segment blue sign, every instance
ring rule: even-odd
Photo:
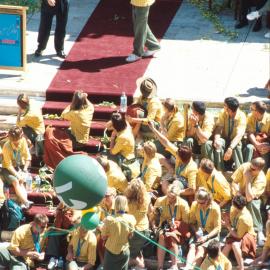
[[[22,67],[23,63],[22,58],[22,45],[21,24],[21,16],[14,14],[0,14],[0,66]]]

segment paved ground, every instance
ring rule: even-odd
[[[153,58],[144,75],[152,76],[158,82],[159,94],[162,98],[171,97],[181,100],[200,100],[220,102],[227,96],[236,95],[243,102],[257,99],[266,98],[266,92],[262,88],[270,76],[269,65],[270,59],[269,40],[263,38],[266,28],[257,33],[251,31],[251,25],[239,31],[239,36],[235,41],[230,41],[222,35],[215,32],[213,26],[208,20],[203,18],[198,9],[184,0],[182,5],[172,22],[161,43],[162,49],[157,56]],[[27,41],[28,67],[26,73],[0,70],[0,107],[6,107],[6,110],[12,112],[15,101],[15,97],[18,93],[27,92],[32,95],[38,97],[39,101],[43,102],[45,92],[58,69],[61,61],[55,54],[53,47],[53,38],[50,39],[46,52],[47,56],[38,61],[32,56],[36,48],[37,33],[39,22],[39,14],[36,14],[28,19],[27,30]],[[78,1],[71,1],[70,15],[67,30],[68,34],[65,45],[68,52],[89,16],[96,7],[98,0],[82,0]],[[233,29],[234,23],[232,10],[225,10],[222,14],[222,20],[228,29]]]

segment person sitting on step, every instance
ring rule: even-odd
[[[201,154],[201,157],[207,157],[205,144],[209,139],[212,135],[214,127],[214,119],[212,115],[206,111],[206,106],[204,102],[194,101],[191,106],[192,111],[188,118],[186,137],[184,141],[188,146],[192,148],[192,152],[197,154]]]
[[[214,132],[214,137],[213,141],[207,141],[205,146],[206,150],[207,158],[213,161],[217,169],[223,171],[225,170],[225,166],[224,162],[226,162],[226,169],[231,170],[233,161],[236,169],[243,163],[242,146],[241,141],[245,133],[246,127],[246,117],[244,112],[239,109],[239,101],[233,97],[229,97],[224,99],[224,108],[219,114],[218,118]]]
[[[1,172],[3,180],[5,184],[13,186],[20,202],[27,208],[29,208],[31,202],[27,198],[27,193],[24,184],[26,179],[27,172],[30,165],[31,159],[32,158],[25,137],[23,137],[23,131],[20,127],[14,126],[8,131],[8,139],[5,143],[3,147],[3,151],[2,172]]]
[[[251,109],[251,114],[247,118],[247,126],[246,130],[248,137],[249,142],[243,150],[244,157],[244,161],[247,162],[251,161],[253,157],[261,156],[265,161],[265,171],[267,170],[270,159],[270,145],[269,141],[270,127],[270,114],[266,112],[267,106],[264,102],[260,101],[252,102]]]
[[[78,90],[73,95],[72,101],[70,105],[66,107],[64,111],[62,112],[61,117],[66,120],[70,121],[70,129],[66,130],[69,136],[72,141],[74,150],[80,148],[89,141],[89,135],[94,111],[94,107],[92,103],[88,100],[88,96],[85,92]]]
[[[32,222],[22,225],[15,230],[12,236],[10,244],[7,248],[0,248],[0,265],[8,268],[14,270],[28,270],[31,266],[31,269],[36,269],[39,262],[44,260],[45,256],[45,252],[44,251],[46,239],[45,235],[46,229],[48,222],[48,217],[44,214],[36,214]]]
[[[227,258],[231,250],[233,250],[238,266],[238,270],[244,270],[244,262],[243,257],[249,256],[250,257],[255,258],[256,250],[256,234],[254,230],[252,217],[249,211],[246,207],[247,201],[245,197],[241,195],[236,195],[232,201],[232,206],[230,212],[230,218],[225,220],[223,223],[227,228],[229,232],[228,236],[227,236],[224,248],[223,247],[222,252]]]
[[[29,97],[25,94],[20,94],[17,98],[17,103],[19,107],[18,112],[16,125],[22,128],[24,134],[31,142],[34,147],[35,145],[36,139],[38,135],[44,136],[45,128],[43,117],[41,110],[34,102],[29,100]]]
[[[253,159],[249,162],[243,164],[235,171],[231,177],[232,179],[232,194],[234,195],[241,194],[246,198],[247,202],[247,208],[250,212],[254,223],[254,228],[257,234],[258,244],[259,246],[263,246],[264,237],[263,232],[263,225],[261,211],[261,197],[265,190],[266,184],[266,177],[263,169],[265,165],[265,161],[260,157]]]
[[[221,252],[220,247],[220,242],[216,240],[212,240],[206,249],[207,254],[206,257],[200,267],[201,270],[232,270],[232,265],[228,258]]]

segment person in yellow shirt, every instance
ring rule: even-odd
[[[196,188],[196,177],[198,169],[197,164],[193,161],[192,156],[192,149],[185,145],[181,145],[179,148],[172,143],[160,132],[155,128],[152,122],[149,122],[149,126],[158,139],[165,148],[176,158],[175,165],[175,176],[178,180],[181,188],[180,192],[181,196],[194,196]]]
[[[270,254],[270,219],[268,219],[268,221],[266,223],[266,240],[264,244],[263,250],[261,255],[255,259],[252,263],[252,265],[256,267],[257,266],[262,266],[265,261],[269,258]]]
[[[219,205],[212,200],[211,192],[210,194],[205,188],[201,187],[196,193],[195,197],[195,201],[192,203],[190,211],[190,221],[191,230],[194,234],[193,241],[190,241],[189,249],[187,257],[186,265],[186,269],[193,269],[194,266],[199,266],[204,258],[206,253],[206,249],[210,241],[214,239],[219,240],[219,234],[221,230],[221,211]]]
[[[266,112],[267,110],[267,105],[262,101],[257,101],[251,104],[251,114],[248,115],[247,122],[247,126],[246,131],[248,135],[249,142],[243,151],[244,155],[244,161],[249,162],[253,158],[254,154],[262,156],[267,164],[269,163],[269,158],[270,146],[269,142],[270,124],[270,114]]]
[[[82,268],[86,270],[91,269],[95,264],[96,258],[96,254],[97,240],[95,234],[90,230],[85,229],[82,225],[74,231],[72,233],[71,239],[69,243],[67,257],[66,255],[67,263],[66,269],[69,270],[81,269]]]
[[[154,121],[155,125],[159,127],[164,112],[162,104],[160,99],[156,95],[157,90],[157,86],[154,80],[150,78],[140,78],[136,81],[140,89],[141,95],[138,100],[135,104],[141,105],[144,110],[144,117],[138,118],[134,118],[129,116],[125,117],[130,124],[135,124],[133,131],[135,138],[147,137],[148,138],[153,138],[153,135],[151,131],[148,126],[148,121]]]
[[[224,171],[226,163],[226,169],[232,169],[232,163],[235,163],[236,170],[243,162],[242,145],[241,141],[245,133],[246,127],[246,114],[239,109],[239,102],[236,98],[232,97],[227,97],[224,102],[224,109],[219,114],[218,118],[214,132],[214,137],[213,141],[208,141],[205,146],[207,157],[214,162],[215,166],[219,170]]]
[[[207,157],[205,144],[209,139],[212,134],[214,126],[214,119],[212,115],[207,112],[206,111],[206,107],[205,103],[198,101],[194,101],[192,104],[192,111],[188,118],[187,129],[185,141],[193,150],[193,153],[196,153],[201,154],[202,157]]]
[[[147,192],[146,188],[143,182],[138,178],[132,180],[128,186],[125,195],[128,201],[128,213],[134,216],[136,220],[135,231],[132,238],[129,240],[130,248],[130,260],[129,264],[134,265],[140,269],[145,268],[144,260],[142,252],[142,248],[147,241],[135,232],[137,231],[144,235],[144,236],[149,237],[149,227],[148,214],[150,211],[150,199]]]
[[[225,256],[228,257],[231,250],[233,250],[235,256],[237,261],[238,267],[240,270],[244,270],[244,265],[243,256],[255,257],[256,251],[256,234],[254,230],[252,217],[249,211],[246,207],[247,201],[245,197],[241,195],[236,195],[232,201],[232,205],[230,213],[230,220],[225,220],[224,224],[229,231],[229,236],[227,236],[226,242],[224,247],[222,251]]]
[[[101,228],[101,233],[102,237],[106,242],[105,246],[106,250],[105,249],[104,265],[103,270],[118,270],[120,269],[124,270],[128,270],[128,264],[130,255],[129,244],[129,240],[132,236],[136,223],[135,217],[126,213],[128,205],[127,200],[125,196],[118,195],[115,200],[115,217],[109,216],[105,218],[103,226]]]
[[[38,135],[44,136],[45,128],[42,112],[40,108],[33,102],[29,100],[29,97],[25,94],[20,94],[17,98],[17,103],[19,107],[17,116],[17,120],[16,124],[17,126],[22,128],[23,131],[25,136],[31,141],[31,143],[35,146],[36,139]]]
[[[18,197],[20,202],[25,205],[26,208],[28,208],[30,203],[27,199],[27,194],[24,185],[25,181],[25,177],[31,161],[31,157],[29,149],[26,140],[23,136],[23,130],[19,127],[15,126],[9,129],[8,135],[8,139],[5,143],[3,147],[2,175],[4,183],[8,184],[13,186]]]
[[[183,199],[179,197],[179,185],[176,183],[172,183],[174,184],[169,185],[167,195],[159,198],[155,202],[152,219],[152,227],[155,229],[156,225],[161,228],[159,235],[159,245],[164,246],[170,250],[175,254],[178,254],[178,244],[185,244],[190,235],[188,226],[189,220],[189,207],[187,202]],[[157,252],[158,264],[158,269],[162,269],[164,261],[165,255],[165,250],[158,248]],[[177,258],[172,255],[171,258],[172,264],[170,269],[177,269]],[[154,224],[155,220],[159,220],[159,224]]]
[[[161,117],[160,129],[161,133],[168,138],[169,141],[177,145],[178,146],[183,142],[185,135],[185,126],[183,114],[179,112],[176,104],[174,100],[170,98],[168,98],[163,102],[164,114],[162,118]],[[167,151],[166,151],[164,147],[159,141],[155,141],[155,143],[157,147],[157,152],[163,155],[167,158],[168,158],[172,155]]]
[[[156,146],[153,142],[149,141],[148,141],[144,143],[143,148],[143,158],[144,156],[143,162],[141,168],[141,172],[140,177],[142,181],[143,181],[148,192],[153,190],[160,186],[160,181],[162,174],[162,170],[159,158],[160,158],[158,154],[156,153],[157,151]]]
[[[212,161],[205,158],[201,160],[200,165],[197,176],[197,188],[202,187],[206,188],[212,195],[213,199],[217,202],[222,210],[229,213],[231,198],[231,189],[230,185],[222,173],[216,170]]]
[[[156,1],[154,0],[131,0],[132,11],[133,27],[134,32],[133,51],[126,59],[127,62],[134,62],[146,57],[150,57],[154,55],[159,49],[160,51],[160,46],[159,42],[152,32],[148,24],[148,18],[150,10],[150,6]],[[145,52],[144,49],[146,46],[147,50]]]
[[[45,249],[45,233],[48,222],[47,216],[43,214],[36,214],[32,222],[31,223],[22,225],[15,230],[12,236],[10,244],[7,248],[0,248],[0,264],[10,269],[19,270],[27,270],[29,266],[34,267],[39,262],[44,260],[45,256],[44,247]]]
[[[232,191],[233,195],[241,194],[246,197],[247,203],[247,209],[250,211],[254,224],[255,231],[257,232],[258,242],[257,240],[259,246],[263,246],[264,235],[263,234],[263,225],[261,213],[261,201],[260,197],[261,197],[265,190],[266,184],[266,177],[263,171],[264,165],[265,167],[265,162],[263,158],[259,157],[254,159],[249,162],[242,164],[234,173],[231,178],[233,179],[232,186]]]
[[[123,173],[121,169],[115,161],[110,160],[103,156],[99,157],[98,156],[97,160],[101,165],[104,169],[107,177],[108,186],[114,188],[115,188],[118,193],[124,193],[128,185],[128,182],[125,175]]]
[[[266,204],[270,205],[270,169],[268,169],[266,175],[266,184],[265,191],[263,195],[263,200],[265,205],[268,205]]]
[[[220,249],[220,245],[219,241],[215,240],[212,240],[206,249],[207,255],[200,267],[201,270],[232,270],[232,265],[228,258],[222,253]]]
[[[61,118],[70,121],[70,129],[67,130],[69,136],[72,141],[73,145],[73,149],[78,149],[84,144],[88,143],[90,130],[91,125],[94,111],[94,107],[92,103],[87,99],[88,95],[82,91],[75,91],[72,100],[71,104],[65,108],[61,115]]]

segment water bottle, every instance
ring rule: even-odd
[[[36,175],[35,178],[35,183],[36,191],[39,192],[40,191],[41,179],[39,175]]]
[[[126,92],[123,92],[120,98],[120,112],[122,113],[126,113],[127,109],[127,97],[125,93]]]
[[[32,190],[32,177],[30,173],[26,173],[25,180],[26,184],[26,188],[27,192],[31,192]]]
[[[60,257],[58,261],[58,263],[57,268],[62,269],[63,269],[64,265],[63,257]]]
[[[196,238],[198,239],[203,236],[203,231],[201,227],[199,227],[196,233]]]

